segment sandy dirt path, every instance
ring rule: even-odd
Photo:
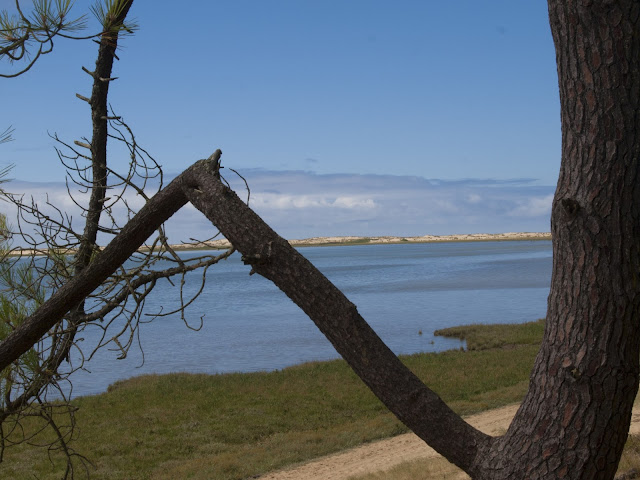
[[[408,461],[426,458],[439,458],[438,454],[412,433],[408,433],[368,444],[343,452],[320,458],[290,469],[269,473],[258,478],[262,480],[346,480],[352,476],[359,475],[387,470],[397,465]],[[511,405],[471,416],[467,418],[468,422],[485,433],[492,435],[499,435],[504,433],[516,412],[519,405]],[[634,407],[630,433],[640,434],[640,404]],[[461,473],[460,479],[470,478]]]

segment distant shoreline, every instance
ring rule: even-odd
[[[469,234],[447,235],[442,236],[428,235],[412,237],[390,236],[346,236],[314,237],[288,240],[291,245],[295,247],[328,246],[368,245],[391,244],[428,243],[496,241],[528,241],[551,240],[551,232],[510,232],[508,233],[484,234]],[[228,249],[232,244],[225,239],[204,242],[198,245],[185,244],[171,245],[176,250]]]
[[[396,244],[425,243],[468,242],[505,241],[528,241],[551,240],[551,234],[547,232],[511,232],[507,233],[485,234],[464,234],[437,236],[429,235],[412,237],[390,236],[343,236],[315,237],[288,240],[291,245],[295,247],[336,246],[363,245]],[[222,250],[230,248],[231,244],[225,239],[202,242],[198,244],[174,244],[170,247],[176,251],[207,250],[211,249]],[[21,250],[17,249],[10,252],[9,256],[35,255],[42,255],[46,252],[26,249]],[[73,254],[74,250],[68,250],[60,253]],[[139,250],[144,251],[149,248],[144,246]]]

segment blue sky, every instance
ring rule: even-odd
[[[401,1],[349,0],[244,1],[228,2],[193,0],[172,8],[173,2],[136,0],[131,12],[141,29],[123,42],[110,99],[113,109],[134,128],[138,140],[162,164],[166,174],[175,174],[221,147],[225,164],[252,178],[253,206],[284,236],[407,234],[411,235],[512,231],[548,231],[550,206],[560,162],[560,123],[555,56],[547,18],[546,2],[514,1]],[[90,135],[89,108],[74,93],[90,96],[90,79],[79,67],[93,68],[96,44],[59,39],[54,52],[41,60],[29,73],[15,80],[1,79],[0,100],[5,121],[15,127],[15,141],[0,148],[0,164],[15,164],[13,175],[25,191],[53,191],[65,180],[47,131],[71,142]],[[200,218],[185,211],[180,219],[199,233]],[[79,15],[87,11],[90,2],[78,0],[74,10]],[[0,0],[0,8],[7,8],[14,0]],[[98,28],[92,19],[88,31]]]

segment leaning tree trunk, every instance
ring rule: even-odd
[[[560,92],[562,129],[562,165],[552,209],[552,228],[554,255],[553,273],[544,340],[532,374],[529,392],[506,435],[494,443],[491,454],[484,458],[484,478],[501,479],[528,478],[613,479],[627,435],[633,402],[638,388],[640,285],[640,178],[638,161],[640,157],[640,3],[636,0],[601,1],[579,0],[549,0],[550,23],[556,47]]]

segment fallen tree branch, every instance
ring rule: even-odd
[[[216,174],[217,168],[212,162],[201,161],[182,176],[186,195],[190,202],[208,218],[243,256],[243,261],[252,267],[252,271],[270,280],[310,317],[339,353],[383,403],[404,423],[438,452],[469,473],[473,472],[474,461],[479,453],[490,445],[491,438],[467,424],[413,374],[384,343],[359,314],[355,305],[302,255],[274,231],[229,188],[222,183]]]

